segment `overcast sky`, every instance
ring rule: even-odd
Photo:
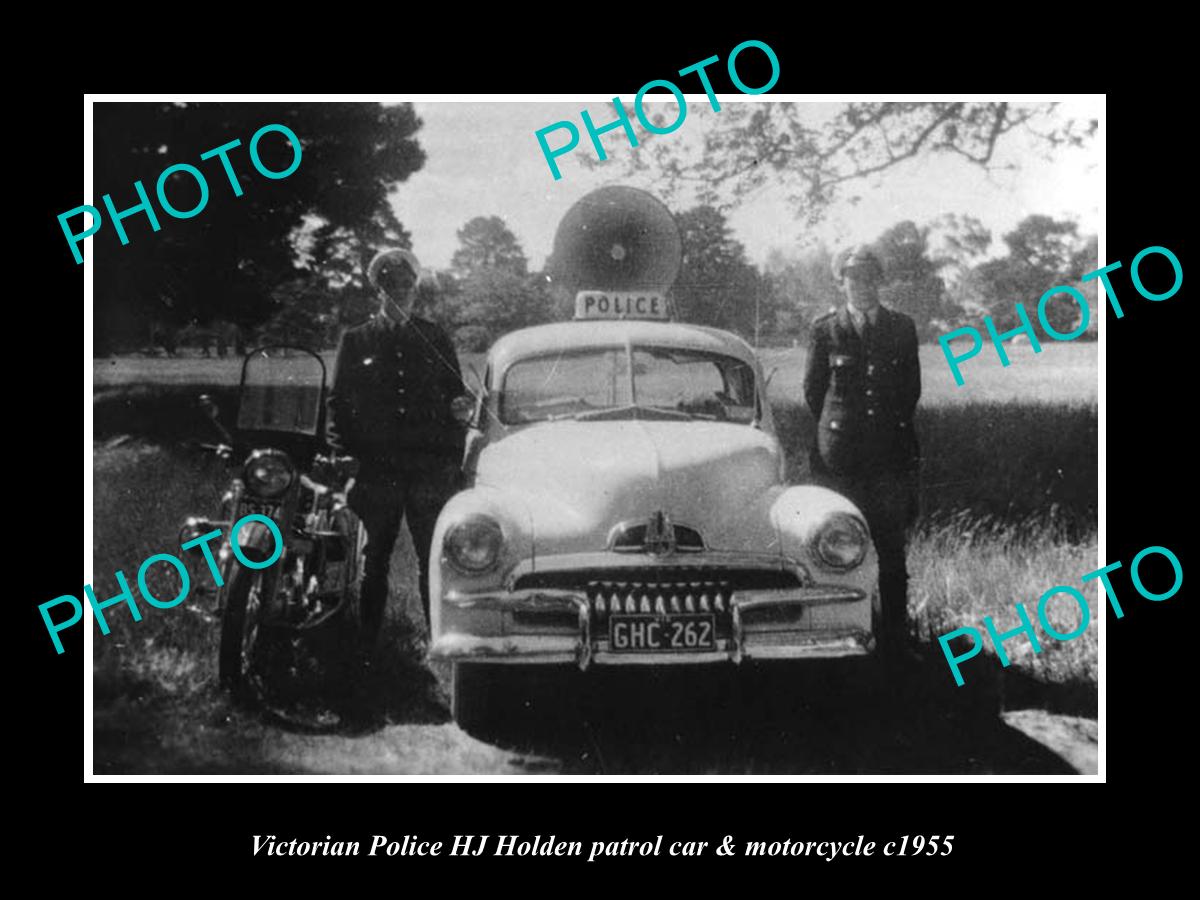
[[[414,105],[424,123],[417,136],[428,157],[424,167],[396,190],[392,199],[399,219],[412,232],[416,254],[426,268],[446,268],[457,245],[456,231],[473,216],[500,215],[519,239],[534,269],[540,267],[551,249],[555,228],[570,204],[598,185],[622,181],[618,158],[638,151],[627,146],[618,130],[604,139],[609,160],[588,171],[577,160],[592,149],[580,122],[579,110],[587,108],[598,126],[614,119],[611,102],[559,102],[421,102]],[[1097,137],[1088,149],[1061,149],[1050,162],[1027,134],[1016,131],[1001,144],[994,162],[1000,167],[1016,164],[1015,170],[987,172],[959,157],[943,155],[906,162],[877,178],[847,185],[846,195],[859,194],[858,202],[836,201],[824,223],[814,229],[800,223],[771,190],[761,191],[730,214],[730,223],[753,261],[761,263],[772,248],[794,249],[803,238],[818,238],[835,248],[849,241],[872,240],[893,223],[909,218],[921,225],[948,211],[976,215],[994,233],[993,253],[1003,250],[999,236],[1031,212],[1078,219],[1084,232],[1096,232],[1104,181],[1103,149]],[[558,158],[564,177],[554,181],[533,133],[564,118],[574,121],[581,132],[581,143],[573,153]],[[679,130],[658,140],[696,141],[720,112],[714,112],[700,94]],[[1065,101],[1058,111],[1064,117],[1102,117],[1102,99]],[[815,120],[830,114],[831,104],[806,104]],[[722,105],[742,98],[720,96]],[[565,138],[560,134],[551,137],[552,145]]]

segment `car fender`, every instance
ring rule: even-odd
[[[440,601],[449,590],[468,592],[486,590],[502,586],[518,563],[533,556],[533,531],[532,516],[525,498],[516,491],[484,486],[477,486],[460,492],[450,499],[440,514],[434,531],[430,552],[429,576],[433,633],[437,633],[440,620]],[[504,538],[503,546],[496,566],[484,573],[473,575],[460,572],[446,562],[442,551],[445,534],[454,525],[473,515],[489,516],[498,523]]]
[[[868,545],[866,556],[856,568],[850,571],[833,570],[822,563],[815,551],[814,544],[820,528],[835,514],[842,513],[853,515],[866,525],[865,518],[857,506],[844,496],[826,488],[813,485],[792,486],[779,493],[771,507],[771,519],[777,530],[782,551],[786,557],[803,562],[818,583],[848,583],[863,590],[877,606],[878,571],[877,558],[873,542]]]

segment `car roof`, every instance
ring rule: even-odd
[[[488,361],[494,372],[503,372],[515,361],[525,358],[594,347],[623,346],[627,343],[674,347],[725,354],[744,361],[753,366],[757,364],[755,353],[748,343],[730,332],[710,327],[684,323],[640,320],[590,320],[569,321],[533,326],[508,333],[497,340],[489,352]]]

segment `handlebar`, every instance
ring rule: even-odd
[[[232,458],[233,450],[232,446],[222,443],[217,444],[205,443],[201,443],[200,446],[203,449],[212,450],[220,458],[227,461]]]

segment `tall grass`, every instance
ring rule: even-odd
[[[922,451],[920,518],[908,545],[910,616],[920,638],[931,643],[930,657],[944,659],[935,638],[964,625],[983,630],[982,617],[990,614],[1001,633],[1019,624],[1013,605],[1020,600],[1035,618],[1037,599],[1053,585],[1081,587],[1080,576],[1097,568],[1098,442],[1096,409],[1085,405],[1004,402],[951,405],[919,409],[916,424]],[[1044,639],[1044,652],[1035,655],[1024,637],[1005,643],[1013,672],[1045,685],[1069,685],[1094,695],[1097,673],[1095,586],[1088,587],[1094,622],[1083,636],[1067,643]],[[774,404],[777,427],[787,455],[791,479],[801,481],[809,476],[808,449],[815,426],[806,408],[787,402]],[[964,673],[1000,666],[988,641],[984,653],[964,666]],[[1070,603],[1059,599],[1050,608],[1071,613]],[[1068,627],[1056,627],[1062,633],[1071,632],[1077,619]],[[1074,709],[1089,703],[1072,699]]]
[[[1096,584],[1082,585],[1080,576],[1099,567],[1095,533],[1081,537],[1048,515],[1013,522],[963,511],[936,522],[922,521],[908,545],[908,565],[910,573],[909,610],[919,638],[929,643],[932,659],[944,658],[936,638],[964,626],[984,633],[983,616],[991,616],[998,632],[1003,633],[1021,625],[1014,604],[1022,602],[1037,631],[1042,652],[1035,653],[1027,636],[1017,636],[1003,643],[1014,671],[1046,685],[1056,685],[1093,694],[1098,676],[1097,615],[1104,611],[1097,608]],[[1065,643],[1047,637],[1037,622],[1037,600],[1049,589],[1060,584],[1080,589],[1088,599],[1091,624],[1081,636]],[[1068,597],[1059,597],[1047,606],[1047,617],[1058,633],[1070,633],[1079,625],[1082,613]],[[999,663],[990,642],[984,637],[984,653],[961,666],[965,681],[994,676]],[[952,643],[952,651],[959,655],[969,649],[970,641]]]
[[[1087,406],[1006,403],[976,403],[918,409],[916,428],[922,452],[920,504],[922,518],[935,522],[959,522],[955,517],[968,510],[979,523],[996,522],[1019,527],[1033,518],[1065,530],[1067,536],[1080,541],[1097,528],[1097,419],[1095,409]],[[815,426],[807,409],[794,402],[774,403],[777,430],[787,456],[790,479],[804,481],[809,473],[808,452]]]
[[[96,446],[94,457],[94,542],[92,584],[98,599],[110,598],[120,590],[113,572],[122,571],[137,599],[136,570],[144,559],[156,553],[180,554],[177,531],[187,513],[212,514],[228,479],[224,466],[208,454],[191,453],[136,440],[117,439]],[[125,606],[115,606],[106,611],[111,633],[105,637],[95,624],[94,663],[96,703],[115,696],[146,696],[154,694],[183,697],[195,694],[210,682],[217,638],[211,595],[197,592],[195,582],[187,599],[178,607],[161,611],[139,600],[143,621],[133,622]],[[177,595],[180,585],[175,571],[165,563],[150,567],[146,581],[153,595],[167,601]],[[202,561],[193,581],[198,581],[205,567]]]

